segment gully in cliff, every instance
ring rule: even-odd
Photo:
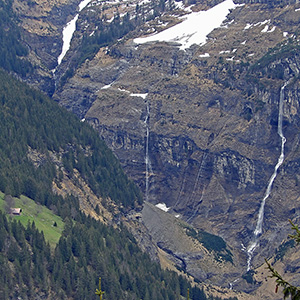
[[[77,13],[73,19],[69,22],[66,25],[63,30],[63,45],[61,53],[58,58],[57,61],[57,66],[59,66],[70,47],[70,44],[74,33],[76,29],[76,23],[78,19],[79,15],[79,13]],[[92,0],[83,0],[79,5],[79,12],[83,10],[91,1]],[[56,70],[57,69],[54,69],[54,73]]]

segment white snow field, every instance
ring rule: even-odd
[[[180,49],[184,50],[195,44],[201,45],[205,44],[207,39],[207,35],[215,29],[221,26],[227,15],[229,14],[230,10],[235,8],[239,5],[234,4],[233,0],[226,0],[221,3],[217,5],[206,11],[193,12],[183,17],[184,20],[180,23],[160,32],[150,36],[133,39],[136,44],[141,44],[149,42],[160,41],[173,42],[177,42],[181,44]]]

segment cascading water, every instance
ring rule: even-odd
[[[285,87],[287,86],[288,82],[287,82],[281,87],[280,94],[279,106],[278,121],[278,128],[277,132],[281,139],[281,153],[279,157],[273,173],[268,183],[265,195],[263,199],[259,210],[257,223],[254,232],[254,236],[253,240],[249,245],[247,249],[247,253],[248,257],[247,262],[247,271],[251,270],[251,263],[254,251],[258,246],[259,236],[262,232],[262,227],[264,215],[264,211],[265,203],[271,192],[272,186],[275,179],[277,175],[277,171],[282,164],[284,160],[284,147],[286,140],[283,134],[282,127],[283,113],[284,91]]]
[[[146,186],[145,194],[146,200],[147,202],[149,199],[149,179],[150,173],[153,173],[151,162],[149,155],[149,145],[150,131],[149,127],[150,111],[149,101],[147,99],[146,101],[146,116],[144,122],[146,126],[146,136],[145,155],[146,174],[145,176]]]

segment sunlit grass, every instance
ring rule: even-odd
[[[45,238],[50,244],[53,249],[58,242],[64,228],[64,224],[61,218],[53,213],[51,210],[42,205],[38,204],[31,199],[24,196],[19,197],[21,198],[14,198],[15,202],[14,207],[22,208],[22,212],[20,216],[9,216],[15,220],[19,220],[24,227],[27,227],[28,222],[35,222],[35,226],[41,231],[43,231]],[[0,209],[5,212],[4,194],[0,192]],[[56,224],[56,226],[53,225]]]

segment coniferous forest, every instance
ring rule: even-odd
[[[13,12],[12,6],[13,2],[12,0],[4,1],[0,0],[0,66],[8,71],[12,71],[18,74],[23,77],[27,74],[33,72],[33,67],[30,62],[21,58],[28,55],[28,49],[20,42],[21,38],[21,34],[20,30],[17,25],[17,19]]]
[[[133,238],[123,227],[118,231],[82,215],[80,221],[73,222],[68,219],[66,220],[65,229],[59,242],[53,253],[45,239],[43,233],[39,232],[34,223],[29,224],[25,229],[19,222],[9,220],[4,214],[0,212],[0,263],[2,271],[0,277],[1,292],[0,299],[40,299],[44,297],[51,299],[96,299],[95,290],[98,285],[98,277],[102,277],[102,288],[105,292],[105,299],[180,299],[180,295],[185,295],[190,287],[190,299],[207,299],[202,290],[191,287],[187,280],[173,272],[162,271],[158,265],[150,261],[148,256],[140,251]]]
[[[47,206],[56,205],[61,200],[50,193],[53,179],[57,176],[55,168],[48,156],[49,151],[61,153],[64,169],[72,176],[73,169],[76,168],[97,195],[110,198],[117,203],[127,207],[133,206],[135,202],[141,203],[142,199],[139,191],[133,183],[127,179],[116,158],[100,139],[90,126],[79,122],[76,117],[66,111],[42,94],[7,76],[4,71],[0,71],[0,101],[1,105],[0,118],[0,124],[1,128],[0,137],[1,146],[0,151],[0,174],[2,179],[0,183],[0,189],[6,193],[15,196],[23,194]],[[29,147],[45,155],[45,158],[37,169],[27,157]],[[92,155],[84,155],[88,148]]]

